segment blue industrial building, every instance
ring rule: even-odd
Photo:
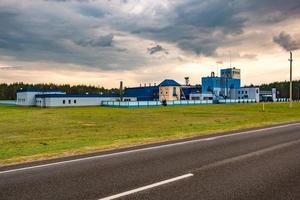
[[[222,69],[221,72],[221,76],[219,77],[215,76],[213,72],[212,73],[210,77],[203,77],[202,80],[202,93],[212,93],[214,97],[218,98],[218,99],[222,98],[227,99],[225,98],[230,98],[230,90],[237,89],[241,88],[240,69],[232,68],[228,68],[226,69]]]
[[[187,83],[184,85],[179,85],[176,81],[169,79],[164,80],[163,82],[156,86],[144,86],[128,88],[125,88],[124,97],[136,97],[138,101],[155,101],[159,99],[159,86],[168,86],[172,85],[176,86],[180,86],[181,92],[180,99],[190,99],[191,94],[195,96],[197,94],[211,94],[213,99],[224,99],[229,98],[231,89],[239,89],[241,86],[240,74],[240,70],[235,68],[221,69],[221,77],[215,76],[213,72],[210,76],[202,78],[202,85],[190,85]]]
[[[146,86],[142,87],[143,86],[139,87],[125,88],[124,95],[122,96],[127,97],[136,97],[137,99],[137,101],[151,101],[158,100],[159,98],[159,86]]]

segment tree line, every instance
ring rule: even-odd
[[[259,87],[261,91],[262,90],[271,90],[272,88],[276,88],[277,90],[277,97],[280,98],[289,98],[289,88],[290,82],[288,81],[284,81],[280,82],[275,82],[267,84],[258,85],[257,87]],[[300,98],[300,80],[295,80],[297,81],[293,81],[293,92],[292,96],[294,100],[299,100]],[[253,86],[252,84],[251,86]]]
[[[33,89],[31,88],[39,89],[43,89],[47,90],[50,89],[57,90],[65,92],[69,94],[83,94],[87,93],[91,94],[108,93],[118,93],[119,89],[115,88],[109,89],[103,88],[105,87],[100,87],[88,85],[72,85],[66,84],[60,85],[51,83],[47,84],[29,84],[21,82],[18,82],[9,84],[5,83],[0,84],[0,99],[3,100],[12,100],[16,99],[16,93],[18,89]]]
[[[108,93],[115,93],[119,94],[119,89],[117,88],[107,89],[103,87],[100,87],[88,85],[76,85],[70,86],[72,85],[66,84],[60,85],[51,83],[47,84],[29,84],[21,82],[18,82],[9,84],[4,83],[0,84],[0,100],[12,100],[16,99],[16,91],[21,88],[26,89],[34,88],[43,89],[52,89],[62,91],[71,94],[83,94],[87,93],[91,94]],[[288,80],[283,82],[275,82],[267,84],[257,85],[262,90],[271,90],[272,88],[276,88],[278,92],[277,96],[280,98],[289,98],[289,84]],[[300,80],[296,80],[298,81],[293,81],[293,100],[300,100]],[[255,85],[249,85],[252,87]]]

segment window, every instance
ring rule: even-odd
[[[249,92],[245,91],[245,95],[246,94]]]
[[[65,100],[63,100],[63,104],[65,104]]]
[[[177,95],[176,91],[176,87],[173,87],[173,96],[176,96]]]
[[[74,104],[78,103],[76,102],[78,101],[74,100]]]
[[[244,91],[242,91],[242,94],[244,94]]]
[[[71,104],[71,100],[68,100],[68,103]]]
[[[238,91],[238,94],[240,94],[240,91]]]

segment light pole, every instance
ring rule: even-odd
[[[292,55],[293,57],[292,52],[290,52],[290,60],[289,58],[290,64],[290,102],[289,107],[292,108],[292,64],[293,60]]]
[[[298,98],[297,99],[299,103],[299,101],[300,89],[300,87],[298,87]]]

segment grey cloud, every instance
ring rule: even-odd
[[[147,49],[149,54],[151,54],[149,55],[155,54],[159,52],[163,52],[164,54],[168,54],[168,50],[164,48],[160,45],[156,44],[158,45],[151,47]]]
[[[112,34],[108,34],[108,35],[97,37],[99,38],[86,40],[85,39],[77,42],[76,43],[81,46],[85,47],[89,46],[94,47],[111,47],[113,42],[114,35]]]
[[[272,40],[280,46],[287,51],[291,51],[300,49],[300,39],[298,38],[299,39],[292,38],[292,36],[284,32],[281,32],[278,36],[274,36]]]
[[[107,14],[104,10],[97,7],[91,6],[92,5],[81,4],[77,9],[79,13],[85,16],[93,17],[97,18],[104,17],[105,14]]]
[[[51,6],[55,6],[55,4],[47,5],[47,3],[40,4],[32,3],[32,5],[28,5],[27,9],[16,6],[11,6],[0,7],[0,55],[13,57],[20,61],[31,62],[37,61],[63,63],[93,67],[105,70],[126,70],[131,69],[147,64],[146,56],[142,53],[130,51],[126,49],[122,46],[114,45],[114,36],[96,28],[104,24],[97,19],[90,19],[83,17],[76,18],[78,14],[76,8],[79,6],[74,4],[63,7],[59,5],[51,10]],[[56,12],[55,9],[61,9],[61,12]],[[103,36],[95,37],[98,33]]]

